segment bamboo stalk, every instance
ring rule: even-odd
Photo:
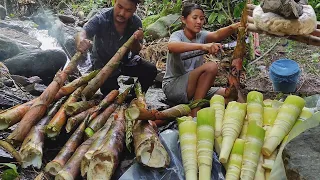
[[[24,116],[14,131],[7,137],[7,141],[11,143],[12,144],[21,144],[24,139],[34,125],[35,124],[43,117],[46,111],[48,106],[52,103],[55,97],[55,96],[67,78],[68,75],[72,73],[72,72],[76,67],[77,63],[81,56],[81,52],[77,52],[72,58],[70,62],[64,70],[58,72],[53,80],[46,89],[37,99],[26,114]]]
[[[103,145],[106,136],[100,136],[98,137],[97,137],[88,150],[85,154],[82,160],[81,165],[81,175],[84,177],[86,174],[88,170],[90,160],[91,160],[93,155],[95,151],[100,150]],[[114,120],[114,114],[112,114],[108,119],[105,125],[108,128],[106,129],[110,129],[110,127],[112,123]]]
[[[22,162],[22,159],[20,153],[16,151],[16,149],[9,143],[5,141],[1,140],[0,141],[0,146],[9,153],[16,159],[19,164],[23,163]]]
[[[121,105],[127,96],[131,88],[132,87],[128,87],[126,90],[117,97],[114,103],[113,103],[108,107],[100,114],[90,122],[88,126],[85,131],[87,137],[90,137],[102,127],[110,116],[117,108],[120,104]]]
[[[59,171],[55,178],[55,180],[75,180],[80,171],[80,167],[81,161],[93,142],[94,142],[96,138],[101,136],[105,136],[108,131],[110,126],[105,125],[96,133],[91,137],[81,144],[73,154],[69,160],[67,162],[61,171]]]
[[[65,105],[64,108],[67,115],[68,116],[72,116],[76,114],[80,113],[94,106],[98,105],[99,101],[97,100],[92,100],[88,101],[83,101],[71,103]]]
[[[76,115],[69,118],[68,118],[66,126],[66,132],[68,133],[75,129],[79,124],[81,124],[82,120],[83,122],[84,120],[88,115],[96,111],[97,106],[95,106],[91,108]]]
[[[122,58],[129,48],[134,41],[134,35],[132,35],[128,40],[127,42],[122,45],[122,46],[108,62],[95,77],[91,80],[90,81],[87,86],[83,91],[82,93],[82,97],[85,99],[90,99],[95,93],[102,85],[105,81],[119,65],[120,62]]]
[[[30,101],[12,108],[8,110],[7,110],[0,114],[0,130],[2,130],[6,129],[15,124],[19,122],[27,112],[36,100],[37,99],[34,99]]]
[[[125,123],[124,114],[125,106],[121,106],[114,120],[111,125],[110,129],[107,134],[104,138],[99,138],[101,141],[98,140],[99,146],[94,144],[90,147],[90,150],[86,154],[82,161],[83,163],[86,158],[88,161],[87,167],[88,173],[87,179],[110,179],[112,175],[117,167],[119,162],[120,155],[123,149],[123,145],[125,133]],[[82,176],[86,173],[85,169],[81,168]],[[88,156],[86,156],[89,155],[89,159]]]
[[[87,83],[93,78],[97,75],[100,70],[96,70],[89,73],[89,74],[78,78],[64,86],[60,88],[57,94],[56,95],[55,99],[59,99],[63,96],[65,96],[69,95],[79,87]]]
[[[65,96],[58,101],[54,105],[50,110],[45,117],[40,120],[37,125],[32,128],[28,135],[24,140],[20,149],[20,152],[22,160],[22,168],[27,168],[28,166],[32,166],[38,169],[40,169],[42,164],[43,151],[44,139],[45,132],[44,131],[45,126],[52,118],[57,112],[66,98]]]
[[[67,120],[67,116],[65,110],[64,105],[72,103],[77,101],[80,97],[81,92],[84,88],[84,86],[82,86],[72,93],[64,104],[50,121],[46,127],[45,129],[46,135],[50,138],[54,138],[59,135],[62,128],[66,122]]]
[[[167,152],[161,143],[157,134],[157,133],[153,127],[149,122],[150,121],[145,121],[137,120],[134,124],[132,132],[136,157],[138,162],[146,166],[156,168],[162,168],[168,166],[170,162],[170,159]],[[135,91],[137,99],[137,105],[140,109],[144,107],[147,108],[144,96],[141,89],[141,85],[138,81],[135,86]]]
[[[54,176],[57,175],[57,174],[63,167],[82,142],[83,138],[83,133],[86,126],[85,127],[85,122],[82,122],[75,132],[72,135],[63,147],[59,152],[57,156],[50,162],[46,165],[45,170],[45,171]]]

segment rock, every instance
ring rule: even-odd
[[[180,15],[176,14],[170,14],[170,15],[162,17],[152,24],[147,27],[146,30],[145,34],[148,39],[152,40],[161,38],[165,37],[169,35],[168,28],[174,23],[178,23],[180,22],[179,17],[180,19]]]
[[[0,19],[4,20],[5,18],[7,13],[5,8],[1,5],[0,6]]]
[[[39,48],[28,43],[20,41],[6,37],[7,36],[0,35],[0,61],[10,58],[20,53],[31,51],[39,49]]]
[[[76,19],[74,16],[70,15],[59,14],[58,16],[60,20],[64,23],[75,23]]]
[[[155,87],[158,88],[162,88],[162,83],[165,72],[166,71],[160,71],[162,72],[158,72],[157,76],[155,78]]]
[[[80,11],[77,12],[76,15],[80,20],[83,20],[85,17],[85,13],[84,12],[80,10]]]
[[[26,91],[30,93],[32,95],[36,96],[40,96],[44,90],[48,87],[42,84],[36,83],[33,84],[31,84],[25,87]]]
[[[18,41],[29,43],[31,45],[38,47],[40,47],[42,43],[33,37],[24,32],[19,31],[15,29],[12,29],[8,27],[4,27],[6,28],[0,28],[0,34],[2,34],[6,36],[8,38],[14,39]]]
[[[320,172],[320,145],[319,141],[320,131],[320,126],[318,126],[307,130],[289,142],[284,149],[283,154],[283,161],[284,161],[287,179],[292,180],[318,180]]]
[[[28,78],[23,76],[15,75],[11,75],[11,78],[17,83],[23,86],[25,86],[35,83],[41,83],[42,81],[42,79],[37,76],[35,76]]]
[[[29,77],[34,76],[38,76],[42,79],[44,84],[47,85],[51,82],[53,78],[60,68],[63,68],[67,60],[66,54],[62,50],[54,49],[50,50],[43,50],[45,51],[40,50],[23,53],[11,58],[4,61],[4,65],[5,64],[9,70],[11,74],[19,75]]]

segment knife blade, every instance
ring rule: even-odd
[[[182,61],[185,60],[199,56],[203,55],[208,53],[208,51],[196,50],[198,51],[193,51],[195,52],[187,55],[182,56],[181,59]],[[227,44],[222,44],[222,47],[225,49],[229,49],[233,48],[237,45],[237,41],[232,41],[234,42],[225,43]],[[247,44],[249,41],[249,40],[247,37],[245,41]]]

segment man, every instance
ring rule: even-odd
[[[141,29],[142,23],[139,17],[134,14],[137,8],[137,4],[140,3],[140,0],[116,0],[113,8],[106,8],[99,12],[85,24],[82,31],[77,34],[76,43],[78,51],[84,52],[91,47],[91,41],[88,39],[93,37],[93,46],[92,50],[93,68],[98,69],[102,68],[114,55],[121,46],[134,34],[135,39],[131,47],[129,52],[126,53],[120,63],[119,68],[114,70],[113,74],[106,80],[100,89],[104,95],[108,94],[111,90],[120,88],[116,79],[121,75],[124,75],[137,77],[141,84],[143,92],[146,92],[153,82],[157,74],[157,70],[154,65],[142,59],[138,54],[142,47],[143,32]]]

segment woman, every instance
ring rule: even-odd
[[[227,27],[218,30],[214,32],[209,32],[201,29],[205,22],[205,17],[203,9],[198,4],[190,4],[183,8],[181,20],[184,25],[183,30],[175,31],[170,37],[168,48],[169,52],[166,64],[166,71],[162,86],[165,94],[169,101],[172,101],[176,103],[187,103],[191,100],[204,99],[207,95],[209,99],[214,94],[224,95],[225,91],[225,88],[212,87],[218,71],[217,64],[213,62],[203,63],[203,56],[194,57],[186,60],[182,60],[182,57],[199,50],[207,51],[211,54],[217,54],[222,48],[221,44],[213,42],[218,42],[226,38],[232,34],[235,33],[240,23],[233,24]],[[194,118],[198,109],[193,109],[191,114]]]

